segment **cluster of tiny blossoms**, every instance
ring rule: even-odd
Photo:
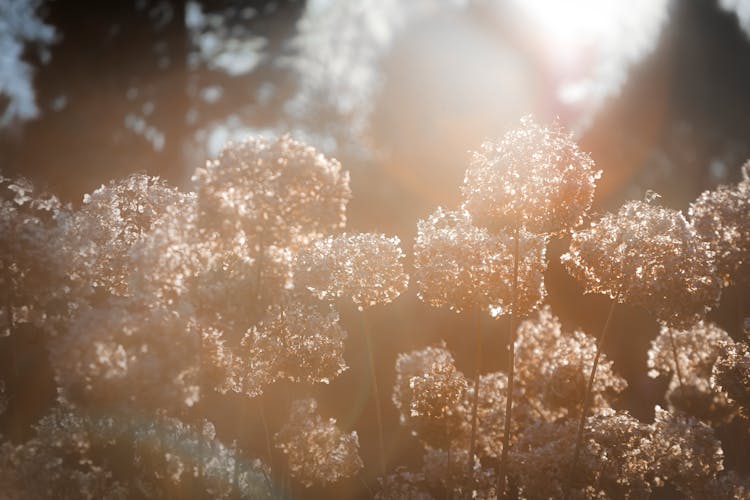
[[[528,116],[523,118],[519,127],[508,132],[498,142],[488,141],[482,144],[480,151],[475,152],[470,166],[466,172],[463,189],[464,208],[470,212],[478,225],[495,230],[510,227],[522,227],[537,234],[558,232],[579,225],[592,204],[596,183],[601,175],[590,156],[580,150],[570,134],[556,126],[546,127],[536,123]]]
[[[316,484],[327,484],[357,474],[364,465],[359,455],[359,444],[356,431],[347,434],[338,428],[335,419],[324,420],[317,412],[317,402],[313,399],[305,399],[293,402],[288,422],[275,437],[277,447],[287,455],[290,469],[293,476],[305,486]]]
[[[721,186],[714,190],[705,191],[690,205],[689,214],[691,222],[700,236],[708,243],[714,255],[717,271],[726,286],[735,282],[747,282],[749,271],[747,264],[750,260],[750,161],[742,167],[743,180],[736,185],[728,186]]]
[[[677,327],[686,327],[703,317],[708,310],[718,302],[720,294],[720,283],[715,271],[709,246],[699,238],[693,228],[680,212],[639,201],[631,201],[622,206],[617,213],[605,215],[585,229],[574,231],[569,251],[560,258],[567,269],[583,286],[587,293],[603,293],[615,300],[641,306],[653,312],[658,320]]]
[[[238,143],[230,143],[222,149],[218,159],[197,170],[193,178],[199,201],[202,227],[212,227],[231,234],[240,231],[256,239],[258,245],[279,244],[302,244],[345,226],[346,218],[346,206],[351,195],[348,172],[342,170],[339,161],[327,158],[310,146],[284,135],[274,140],[252,137]]]
[[[667,396],[668,401],[681,410],[707,421],[721,421],[731,417],[733,412],[726,395],[711,384],[711,377],[714,365],[725,345],[734,343],[727,332],[715,324],[700,321],[688,329],[680,330],[662,326],[659,335],[652,342],[648,354],[649,376],[670,375],[671,379]]]
[[[421,300],[435,307],[448,307],[457,312],[478,308],[489,311],[493,316],[503,315],[509,312],[513,289],[511,281],[514,267],[513,240],[518,237],[518,281],[516,291],[516,313],[525,314],[539,305],[546,295],[543,278],[546,267],[546,238],[523,232],[513,236],[492,234],[487,230],[473,225],[471,216],[466,210],[448,211],[438,208],[436,212],[417,224],[417,236],[414,247],[415,261],[415,278]]]
[[[398,238],[372,233],[343,234],[316,240],[299,254],[296,262],[295,279],[321,300],[348,296],[360,311],[380,303],[388,303],[396,299],[408,286],[408,275],[404,273],[402,261],[404,254],[400,247]]]

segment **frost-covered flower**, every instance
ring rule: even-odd
[[[585,391],[588,377],[596,355],[596,340],[577,330],[573,332],[563,332],[560,320],[553,314],[548,306],[539,311],[538,315],[521,323],[518,330],[516,345],[516,358],[517,382],[524,392],[542,403],[545,412],[558,412],[562,409],[566,410],[563,414],[572,415],[579,414]],[[612,361],[607,359],[606,354],[601,354],[592,390],[593,397],[592,402],[594,409],[598,410],[610,407],[608,399],[625,390],[627,383],[623,378],[614,373]]]
[[[346,206],[350,197],[349,176],[336,159],[329,159],[314,149],[285,135],[273,140],[252,137],[238,143],[229,143],[221,152],[218,159],[195,171],[193,181],[197,192],[201,227],[233,234],[241,231],[258,246],[303,244],[330,232],[344,227]]]
[[[399,246],[400,240],[396,237],[388,237],[382,234],[363,233],[359,234],[342,234],[317,240],[298,255],[295,270],[295,281],[300,287],[305,287],[320,299],[329,299],[347,296],[357,305],[360,311],[367,307],[391,302],[405,290],[408,284],[408,276],[404,271],[402,262],[403,252]]]
[[[455,432],[459,424],[458,405],[464,397],[468,384],[462,372],[457,370],[452,356],[443,343],[406,354],[399,354],[396,363],[396,377],[392,396],[392,400],[399,412],[401,423],[410,427],[416,435],[426,442],[434,445],[441,446],[455,438]]]
[[[418,234],[414,245],[415,263],[415,278],[418,289],[418,296],[425,302],[435,307],[447,306],[458,313],[475,307],[487,310],[494,316],[509,314],[512,298],[512,286],[514,237],[502,234],[498,235],[473,225],[471,216],[466,210],[448,211],[439,208],[426,219],[418,222]],[[521,231],[517,237],[519,249],[518,276],[515,313],[519,316],[526,314],[540,304],[546,294],[543,277],[546,266],[546,239]]]
[[[716,274],[709,246],[698,237],[694,229],[679,211],[656,206],[647,202],[631,201],[622,206],[616,214],[606,214],[587,228],[573,232],[570,250],[560,258],[568,272],[581,283],[587,293],[603,293],[615,300],[641,306],[649,310],[661,321],[676,327],[689,326],[703,317],[708,310],[718,302],[720,294],[720,280]]]
[[[356,431],[347,434],[339,429],[334,418],[325,420],[318,414],[317,403],[313,398],[295,401],[290,411],[289,420],[275,436],[276,445],[287,457],[292,476],[308,487],[314,484],[326,485],[354,475],[364,466],[359,454],[359,443]]]
[[[726,286],[735,282],[746,282],[748,278],[750,258],[750,161],[742,167],[743,180],[736,185],[728,186],[721,186],[714,190],[705,191],[690,206],[689,212],[690,220],[700,237],[706,241],[714,254],[717,271]]]
[[[466,173],[463,188],[464,208],[470,212],[476,224],[494,231],[506,228],[522,228],[535,233],[554,233],[567,230],[581,224],[592,203],[596,182],[601,175],[590,156],[580,150],[570,134],[565,132],[558,126],[545,127],[536,123],[528,116],[521,119],[520,127],[510,131],[498,142],[488,141],[475,153],[471,164]]]

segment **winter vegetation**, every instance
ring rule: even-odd
[[[0,386],[0,411],[11,412],[24,376],[19,356],[47,357],[54,388],[53,401],[22,439],[2,439],[0,458],[0,490],[6,498],[279,498],[345,495],[379,498],[746,498],[750,493],[750,331],[726,330],[706,318],[727,288],[745,286],[750,249],[750,164],[742,168],[743,180],[706,191],[682,211],[661,207],[654,192],[611,213],[593,214],[590,210],[602,171],[564,129],[526,117],[504,135],[480,145],[467,166],[459,207],[438,208],[415,223],[413,249],[391,235],[346,230],[350,176],[339,162],[288,136],[227,143],[217,158],[195,171],[189,192],[143,173],[104,184],[75,207],[39,191],[22,178],[0,178],[0,329],[5,359],[18,364]],[[662,326],[647,355],[648,375],[668,382],[650,420],[634,417],[619,399],[629,384],[606,354],[609,327],[619,307],[640,307]],[[473,330],[459,339],[474,346],[476,358],[460,363],[442,339],[388,360],[371,337],[389,334],[372,322],[389,312],[411,287],[428,308],[445,308],[468,318]],[[606,323],[591,333],[563,324],[550,304],[545,281],[552,241],[567,245],[560,261],[583,293],[606,295],[611,305]],[[316,400],[320,388],[346,378],[362,365],[371,373],[355,391],[372,404],[375,425],[357,428],[347,414],[335,414]],[[505,369],[490,372],[482,367],[484,328],[506,338]],[[385,429],[406,428],[418,462],[389,454]],[[365,362],[352,353],[352,337],[364,338]],[[387,364],[393,387],[377,385]],[[362,456],[362,441],[375,450]]]

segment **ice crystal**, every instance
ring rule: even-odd
[[[743,166],[743,180],[734,186],[721,186],[714,190],[705,191],[690,205],[689,214],[691,222],[701,238],[708,242],[714,254],[717,271],[726,286],[735,282],[746,282],[749,271],[748,264],[750,260],[750,161]]]
[[[229,143],[221,152],[217,160],[208,162],[205,168],[198,169],[193,177],[198,197],[201,217],[199,225],[232,234],[242,231],[259,246],[301,244],[345,226],[345,211],[350,195],[348,172],[341,170],[340,162],[325,157],[313,148],[285,136],[272,140],[252,137],[238,143]]]
[[[400,240],[396,237],[388,237],[382,234],[364,233],[332,236],[315,241],[298,255],[295,276],[295,282],[300,286],[304,286],[320,299],[331,299],[345,296],[350,297],[360,310],[378,304],[391,302],[405,290],[408,284],[408,277],[404,272],[402,261],[404,253],[399,246]]]
[[[426,219],[418,222],[418,234],[414,245],[415,263],[415,277],[419,297],[425,302],[435,307],[446,306],[457,312],[477,308],[487,310],[494,316],[509,314],[512,297],[512,286],[514,237],[503,234],[496,235],[473,225],[471,216],[466,210],[448,211],[439,208]],[[522,316],[537,307],[546,295],[543,277],[546,266],[546,239],[521,231],[518,236],[519,254],[516,305],[516,314]]]
[[[476,152],[466,173],[463,188],[464,208],[471,213],[477,225],[496,231],[501,229],[522,227],[534,233],[554,233],[578,226],[592,203],[596,182],[601,174],[588,154],[580,151],[572,136],[556,125],[550,127],[540,126],[529,116],[522,118],[519,128],[507,132],[501,140],[483,142],[480,150]]]
[[[565,414],[579,414],[589,376],[596,353],[596,340],[580,331],[563,332],[560,321],[547,306],[539,311],[538,315],[521,323],[516,344],[516,374],[518,383],[526,393],[542,402],[547,411],[566,410]],[[608,399],[624,390],[628,383],[621,377],[614,373],[612,362],[607,359],[606,354],[601,354],[592,391],[594,409],[609,408]]]
[[[69,220],[61,236],[70,273],[73,278],[95,288],[100,288],[108,293],[121,296],[127,294],[128,277],[134,266],[129,257],[129,250],[144,237],[156,220],[162,216],[170,205],[180,204],[186,195],[169,186],[161,179],[143,174],[134,174],[119,181],[111,182],[84,196],[83,205]]]
[[[297,400],[291,407],[289,420],[275,436],[276,445],[287,456],[291,475],[307,487],[317,484],[335,483],[341,479],[355,475],[363,466],[359,453],[359,444],[356,431],[347,434],[337,427],[336,420],[332,418],[325,420],[318,414],[317,403],[314,399]]]
[[[457,412],[457,406],[463,398],[468,384],[463,374],[456,369],[451,353],[442,344],[406,354],[399,354],[396,364],[396,377],[392,398],[393,403],[399,411],[401,423],[410,427],[422,440],[435,445],[442,445],[454,438],[460,417]]]
[[[715,272],[710,247],[698,238],[696,232],[680,212],[639,201],[627,202],[616,214],[610,213],[591,223],[590,227],[573,232],[570,250],[560,258],[570,274],[582,284],[587,293],[603,293],[615,300],[641,306],[652,312],[661,321],[676,327],[689,326],[703,317],[708,310],[718,302],[721,282]]]
[[[318,305],[314,306],[306,305],[293,298],[282,303],[270,306],[265,317],[245,334],[240,352],[246,358],[245,377],[249,377],[248,386],[253,387],[252,379],[257,379],[256,374],[267,374],[270,380],[281,379],[307,383],[328,383],[348,368],[343,356],[346,333],[339,322],[339,316],[331,306]]]

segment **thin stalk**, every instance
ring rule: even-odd
[[[478,417],[479,384],[480,380],[482,343],[481,324],[481,310],[478,306],[475,311],[475,368],[473,384],[474,390],[472,403],[471,432],[469,452],[467,468],[468,468],[468,475],[472,488],[474,483],[473,470],[474,457],[476,450],[476,444]]]
[[[573,475],[577,466],[583,439],[584,427],[592,397],[593,388],[596,372],[603,347],[613,316],[617,299],[612,299],[607,318],[603,329],[596,346],[596,353],[588,382],[577,430],[573,459],[571,464],[570,483],[573,481]]]
[[[669,334],[670,342],[675,364],[676,373],[678,378],[681,393],[683,397],[685,396],[683,378],[679,362],[677,350],[671,327],[668,330]]]
[[[371,386],[371,394],[375,402],[376,416],[378,431],[379,456],[381,475],[385,476],[386,469],[385,460],[385,450],[383,433],[382,412],[379,396],[379,392],[374,356],[374,351],[369,324],[364,314],[366,313],[362,313],[362,323],[368,356],[369,362]]]
[[[519,231],[515,230],[513,235],[514,243],[513,257],[514,261],[513,268],[512,288],[508,342],[508,384],[506,396],[506,406],[504,428],[503,446],[498,467],[497,482],[497,494],[498,498],[505,498],[506,481],[508,456],[510,444],[510,436],[512,417],[512,403],[514,388],[514,376],[516,324],[516,302],[517,296],[519,253],[519,242],[520,236]]]
[[[204,470],[203,472],[205,442],[203,430],[203,416],[201,412],[203,406],[203,400],[205,396],[203,389],[203,335],[201,331],[198,331],[198,335],[199,341],[197,357],[198,365],[198,386],[200,399],[198,401],[197,408],[199,415],[199,421],[198,428],[199,436],[198,465],[198,477],[199,483],[202,488]]]

